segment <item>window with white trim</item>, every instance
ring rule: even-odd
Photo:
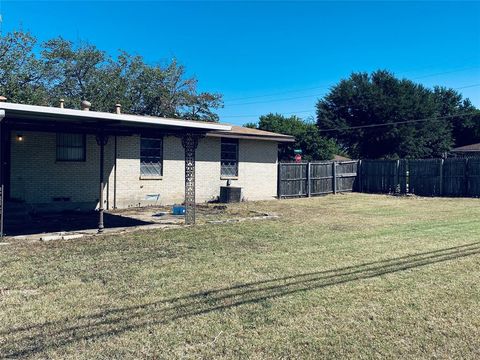
[[[163,174],[163,138],[153,138],[141,137],[140,156],[140,172],[141,176],[148,177],[161,177]]]
[[[221,138],[221,177],[238,177],[238,156],[239,144],[238,139]]]
[[[56,161],[71,161],[84,162],[86,159],[86,138],[85,134],[60,133],[56,133]]]

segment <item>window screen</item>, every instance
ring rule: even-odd
[[[140,162],[140,170],[142,176],[146,176],[159,177],[163,175],[163,139],[159,138],[147,138],[141,137]]]
[[[56,140],[56,161],[85,161],[86,157],[86,140],[84,134],[79,134],[57,133]]]
[[[238,139],[228,139],[224,138],[221,142],[221,176],[230,177],[234,177],[238,176]]]

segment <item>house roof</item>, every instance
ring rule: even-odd
[[[287,135],[256,129],[244,127],[233,125],[228,125],[231,126],[231,130],[227,131],[218,131],[209,133],[208,136],[213,137],[237,138],[250,139],[258,139],[270,141],[285,142],[294,142],[295,140],[294,136]]]
[[[455,148],[450,151],[454,152],[480,152],[480,143],[476,143],[478,144],[472,144]]]
[[[293,142],[294,138],[291,136],[233,125],[220,123],[147,116],[89,111],[42,106],[0,102],[0,111],[7,115],[13,115],[17,117],[31,121],[49,120],[54,122],[90,124],[88,123],[103,124],[112,126],[132,126],[152,128],[168,128],[174,130],[185,129],[189,129],[203,132],[207,132],[209,136],[218,137],[227,137],[265,140],[283,142]]]

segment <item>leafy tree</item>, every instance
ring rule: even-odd
[[[461,94],[454,90],[436,86],[434,89],[435,100],[437,104],[438,112],[440,116],[452,116],[449,120],[451,122],[454,145],[456,147],[480,142],[480,111],[475,108],[469,99],[463,99]],[[463,114],[468,114],[472,113],[475,114],[466,116]],[[453,116],[458,114],[464,116]]]
[[[187,101],[187,105],[185,105],[183,115],[182,113],[182,118],[189,120],[216,121],[220,120],[219,119],[218,115],[212,111],[212,108],[218,108],[222,106],[221,94],[215,94],[204,92],[197,94],[195,93],[186,95]]]
[[[242,126],[248,128],[257,129],[258,127],[258,123],[254,122],[250,122],[246,123]]]
[[[317,125],[323,134],[336,141],[343,147],[348,148],[351,155],[362,158],[396,158],[401,157],[424,158],[440,156],[461,140],[456,138],[468,127],[467,118],[463,117],[443,119],[437,117],[465,114],[474,110],[469,101],[462,101],[461,95],[450,89],[440,88],[430,89],[406,79],[399,79],[387,71],[376,71],[370,75],[366,73],[355,73],[332,88],[330,92],[317,103]]]
[[[72,42],[59,38],[47,41],[43,44],[42,59],[46,64],[48,71],[46,75],[49,81],[49,94],[52,102],[57,103],[59,98],[65,98],[65,106],[74,108],[79,106],[80,100],[85,99],[91,101],[96,110],[105,111],[105,100],[112,102],[112,99],[105,99],[105,88],[109,88],[112,79],[105,78],[105,74],[106,70],[104,66],[107,62],[107,55],[92,45],[84,44],[75,49]],[[111,109],[114,104],[110,104]]]
[[[280,114],[276,114],[270,113],[259,118],[258,124],[252,123],[245,124],[246,127],[257,128],[262,130],[281,133],[294,136],[296,140],[294,144],[290,143],[280,146],[279,160],[291,160],[294,155],[294,149],[301,149],[303,154],[303,158],[307,160],[327,160],[332,159],[334,154],[338,154],[340,151],[334,141],[325,138],[320,135],[314,123],[305,121],[296,116],[286,117]]]
[[[125,113],[208,121],[218,121],[218,116],[214,110],[223,106],[221,94],[197,92],[197,80],[192,77],[187,77],[185,68],[174,60],[165,66],[148,64],[139,56],[134,56],[122,51],[117,58],[113,58],[93,45],[86,43],[75,44],[60,37],[47,41],[41,45],[40,57],[34,50],[37,41],[31,34],[16,32],[0,38],[0,93],[8,97],[10,101],[33,104],[43,104],[57,105],[60,98],[64,98],[66,108],[78,108],[82,99],[92,101],[92,109],[99,111],[112,111],[115,103],[120,102]]]
[[[24,103],[34,103],[44,105],[47,101],[47,93],[44,79],[45,67],[43,63],[33,55],[33,50],[36,44],[36,39],[28,33],[18,32],[12,32],[0,38],[0,95],[8,96],[10,101]]]

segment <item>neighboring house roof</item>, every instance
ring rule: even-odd
[[[31,121],[39,120],[43,120],[67,122],[81,122],[87,124],[93,121],[99,122],[111,126],[134,126],[152,128],[168,128],[173,130],[184,129],[188,129],[207,132],[209,136],[253,139],[274,141],[281,142],[292,142],[296,140],[291,136],[233,125],[211,122],[197,121],[138,115],[121,114],[102,112],[60,108],[34,105],[28,105],[4,102],[0,102],[0,111],[8,114],[12,114]]]
[[[346,161],[351,160],[350,158],[339,155],[334,155],[334,156],[332,160],[337,161]]]
[[[472,144],[455,148],[450,151],[452,152],[480,152],[480,143],[476,143],[478,144]]]

